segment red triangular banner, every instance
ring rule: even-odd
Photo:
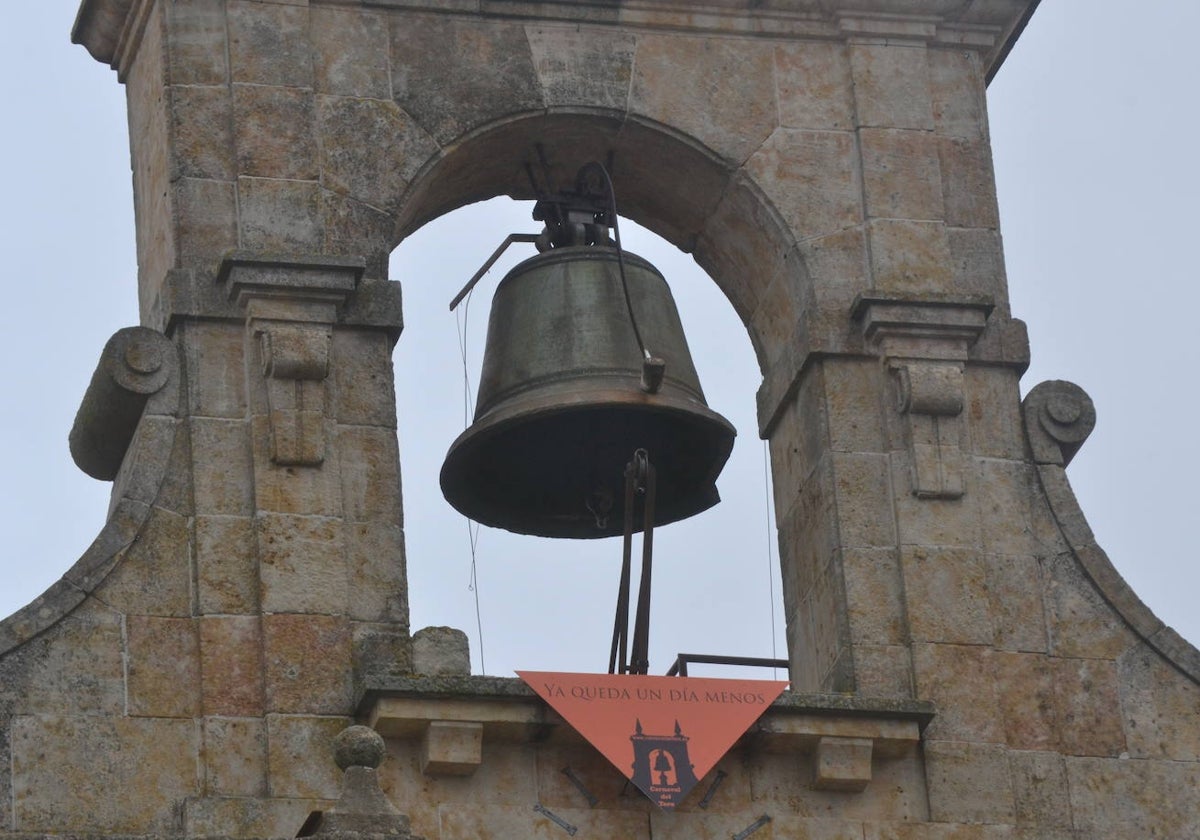
[[[787,682],[655,676],[537,672],[516,672],[542,698],[663,810],[672,810],[709,771],[787,686]]]

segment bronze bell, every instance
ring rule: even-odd
[[[441,471],[442,493],[457,510],[478,522],[519,533],[552,537],[593,538],[624,533],[624,469],[636,449],[645,449],[658,474],[654,525],[665,524],[697,514],[720,501],[715,482],[730,453],[736,430],[706,405],[670,290],[661,274],[645,259],[623,252],[629,308],[625,302],[616,248],[603,245],[552,248],[517,265],[499,284],[492,304],[474,422],[451,446]],[[662,383],[653,394],[642,388],[643,360],[628,308],[635,312],[643,344],[666,363]]]

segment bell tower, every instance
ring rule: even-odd
[[[80,410],[71,444],[80,467],[113,483],[111,515],[92,547],[40,600],[0,623],[0,836],[258,838],[329,834],[438,838],[755,836],[888,838],[1183,837],[1200,834],[1199,653],[1149,612],[1113,570],[1079,510],[1063,471],[1095,423],[1091,400],[1070,382],[1047,382],[1018,397],[1029,345],[1007,299],[987,129],[985,87],[1037,6],[1036,0],[738,0],[509,3],[498,0],[82,0],[73,36],[127,88],[137,232],[139,323],[109,341]],[[471,675],[463,634],[445,627],[410,631],[391,351],[403,337],[400,283],[387,276],[387,254],[423,223],[467,203],[499,195],[533,198],[525,165],[539,146],[555,183],[569,183],[583,163],[611,159],[622,212],[693,256],[726,297],[751,337],[761,372],[756,433],[769,442],[792,687],[671,813],[656,810],[521,681]],[[660,781],[685,772],[689,727],[637,754]]]

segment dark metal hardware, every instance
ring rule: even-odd
[[[561,771],[575,787],[588,801],[589,807],[594,808],[600,800],[588,790],[581,779],[577,776],[571,768],[568,766],[561,769]]]
[[[578,828],[562,818],[547,809],[539,803],[534,806],[533,810],[541,814],[565,830],[570,836],[574,836],[577,832]]]
[[[769,815],[765,814],[745,829],[737,834],[732,835],[732,840],[744,840],[764,826],[773,821]]]
[[[687,669],[688,663],[707,664],[716,664],[755,667],[766,667],[787,669],[789,665],[787,660],[769,658],[680,653],[672,666],[667,672],[666,676],[688,676]]]

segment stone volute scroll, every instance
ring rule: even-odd
[[[1022,401],[1027,433],[1035,463],[1067,466],[1096,426],[1096,411],[1093,401],[1080,386],[1065,380],[1050,380],[1035,386]]]
[[[993,305],[990,299],[982,297],[955,298],[939,296],[920,297],[861,295],[852,306],[852,317],[860,323],[866,343],[880,354],[896,382],[896,411],[906,419],[905,427],[912,467],[911,472],[912,493],[920,498],[957,499],[964,495],[962,437],[963,373],[969,350],[983,332]]]
[[[265,379],[272,461],[281,466],[319,466],[324,460],[326,448],[325,429],[327,414],[326,380],[329,373],[332,328],[366,268],[362,260],[322,257],[297,259],[237,253],[225,259],[217,280],[225,286],[229,296],[246,313],[246,325],[260,352],[261,374]]]
[[[176,350],[172,342],[162,334],[144,327],[131,327],[120,330],[107,342],[80,406],[69,436],[70,451],[77,466],[87,474],[100,480],[111,481],[117,476],[148,401],[167,384],[177,366]]]

